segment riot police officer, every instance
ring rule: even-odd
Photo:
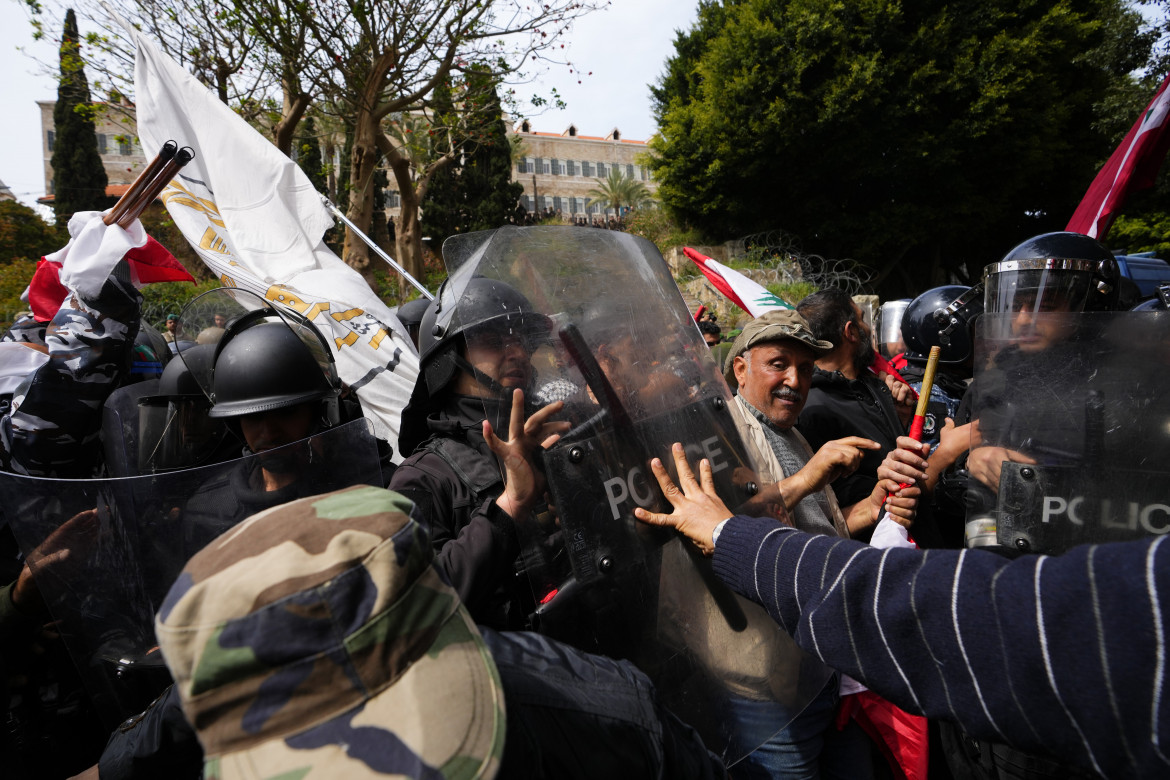
[[[432,539],[438,563],[478,622],[500,629],[523,628],[527,613],[524,586],[516,581],[514,564],[522,548],[516,525],[527,521],[543,495],[543,481],[533,462],[533,452],[540,446],[550,446],[569,424],[550,421],[564,404],[558,401],[526,416],[523,400],[533,385],[532,352],[547,338],[552,323],[506,282],[473,277],[459,295],[446,283],[421,320],[419,380],[403,417],[399,448],[410,456],[397,468],[389,486],[414,502]],[[501,441],[494,431],[508,430],[508,441]]]

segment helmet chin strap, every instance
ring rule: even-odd
[[[456,366],[470,375],[482,386],[487,389],[495,395],[502,397],[508,397],[509,394],[507,390],[495,380],[474,366],[461,355],[457,353],[453,357]]]

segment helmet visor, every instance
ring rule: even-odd
[[[144,474],[190,468],[209,463],[230,435],[223,421],[208,417],[209,405],[205,398],[195,396],[155,397],[141,399],[139,410],[139,472]]]
[[[985,311],[989,313],[1042,312],[1078,312],[1084,310],[1096,264],[1090,261],[1078,260],[1036,259],[1035,260],[1003,262],[989,266],[985,279]]]
[[[902,336],[902,318],[911,301],[905,300],[896,300],[883,303],[879,311],[877,326],[875,330],[879,349],[884,357],[891,358],[905,351],[905,343]]]

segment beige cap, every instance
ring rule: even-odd
[[[734,382],[733,362],[735,358],[757,344],[788,339],[796,340],[808,347],[818,356],[825,355],[835,347],[831,342],[818,340],[812,332],[808,322],[794,309],[774,309],[766,312],[748,323],[733,343],[724,363],[724,374],[730,384]]]

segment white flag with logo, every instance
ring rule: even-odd
[[[366,416],[373,421],[376,434],[396,447],[402,409],[407,405],[418,373],[417,352],[400,322],[357,272],[329,250],[321,238],[334,221],[304,172],[175,62],[158,51],[150,41],[135,32],[137,51],[135,78],[138,133],[145,151],[159,150],[168,139],[193,148],[196,156],[160,195],[169,213],[205,264],[217,274],[224,286],[243,288],[306,315],[332,341],[340,377],[358,396]]]

